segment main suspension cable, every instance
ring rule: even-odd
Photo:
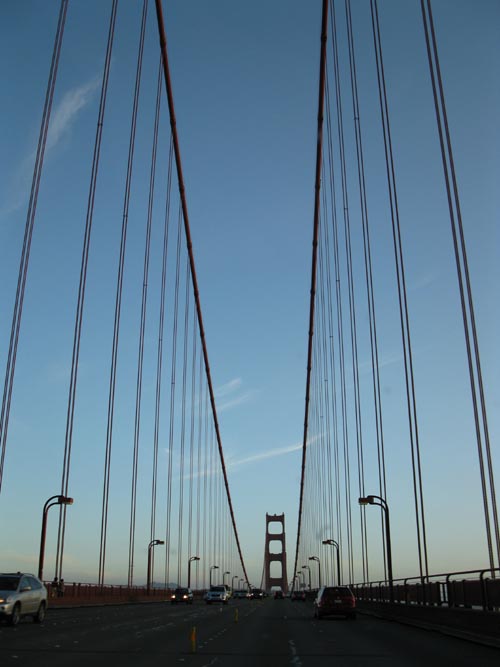
[[[325,89],[327,28],[328,16],[328,0],[323,0],[322,9],[321,42],[318,106],[316,166],[315,175],[315,194],[313,232],[309,322],[307,370],[305,402],[305,409],[302,454],[300,489],[296,549],[294,565],[294,572],[297,572],[304,497],[304,486],[308,432],[310,392],[313,351],[314,320],[317,271],[317,253],[319,229],[321,178],[323,131],[323,116]]]
[[[179,189],[183,216],[185,234],[195,301],[200,335],[211,405],[215,431],[226,492],[227,499],[229,506],[235,538],[237,545],[241,563],[246,579],[248,579],[238,534],[225,463],[215,401],[215,397],[211,375],[203,321],[200,297],[193,250],[181,160],[179,142],[177,132],[173,95],[168,58],[166,37],[161,0],[155,0],[160,43],[169,108]]]

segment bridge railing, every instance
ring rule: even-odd
[[[396,604],[458,607],[469,608],[482,608],[483,610],[500,611],[500,578],[495,578],[495,573],[500,573],[500,568],[492,569],[475,570],[431,575],[427,577],[412,577],[393,580],[393,599]],[[388,581],[354,583],[352,587],[358,600],[369,602],[390,602],[390,587]]]
[[[147,588],[138,586],[130,587],[123,585],[103,585],[88,583],[65,583],[63,591],[59,586],[55,586],[50,582],[45,582],[49,597],[49,602],[50,606],[56,606],[69,603],[92,604],[122,602],[160,601],[170,599],[170,595],[173,589],[151,587],[148,593]]]

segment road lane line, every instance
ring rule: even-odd
[[[295,667],[302,667],[302,664],[300,659],[297,654],[297,650],[295,646],[295,644],[293,640],[289,640],[289,646],[292,656],[290,664],[294,666]]]

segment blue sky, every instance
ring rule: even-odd
[[[165,2],[166,29],[182,159],[208,348],[233,501],[245,560],[252,582],[261,579],[266,513],[285,513],[290,571],[295,544],[305,388],[319,59],[320,2],[189,2]],[[432,572],[487,566],[464,347],[443,180],[420,15],[420,2],[382,0],[379,5],[400,202],[415,360]],[[59,487],[80,253],[110,2],[73,0],[69,8],[39,201],[21,335],[0,512],[3,542],[0,569],[36,568],[41,506]],[[500,332],[497,286],[500,278],[499,198],[500,8],[496,1],[438,1],[433,6],[468,249],[495,466],[499,470],[500,363],[497,348]],[[123,1],[119,7],[92,240],[77,406],[71,491],[75,498],[66,551],[67,579],[95,581],[107,391],[119,234],[141,3]],[[59,3],[5,1],[0,8],[0,57],[3,86],[0,173],[0,366],[3,375],[31,179]],[[401,350],[368,2],[352,2],[371,217],[390,494],[393,508],[396,574],[417,574],[413,540]],[[127,520],[144,226],[158,57],[154,3],[150,2],[130,214],[115,424],[115,459],[111,494],[112,532],[109,556],[110,580],[125,581],[123,549],[128,535]],[[161,244],[160,223],[153,226],[146,360],[142,439],[151,438],[154,393],[155,327]],[[360,356],[367,441],[370,435],[367,329],[360,327]],[[360,227],[352,205],[360,321],[364,323]],[[161,124],[159,180],[165,179],[168,127],[165,104]],[[147,482],[139,490],[144,515],[139,532],[144,543],[148,536]],[[349,157],[349,177],[354,182],[354,161]],[[350,101],[345,92],[346,116],[350,116]],[[381,570],[374,552],[374,575]],[[347,57],[340,37],[341,62]]]

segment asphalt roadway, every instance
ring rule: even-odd
[[[111,605],[97,607],[49,609],[44,623],[39,625],[26,618],[16,627],[0,624],[0,665],[70,667],[144,667],[180,664],[192,667],[262,667],[379,666],[477,666],[500,665],[500,650],[433,632],[384,620],[360,613],[355,621],[338,618],[313,619],[312,603],[268,598],[263,600],[232,600],[227,606],[209,605],[199,601],[187,606],[162,603]]]

